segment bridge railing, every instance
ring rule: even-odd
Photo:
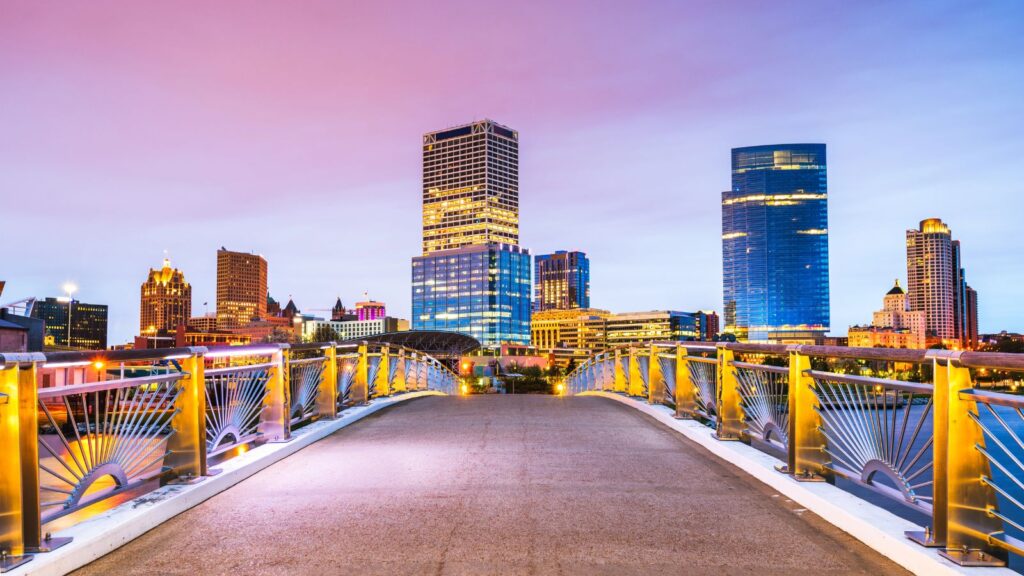
[[[31,559],[27,554],[49,551],[67,542],[44,533],[45,523],[74,514],[72,522],[86,517],[102,502],[113,504],[168,483],[196,481],[211,474],[211,465],[232,458],[261,443],[289,441],[293,431],[314,421],[337,418],[343,410],[400,392],[430,390],[451,394],[456,390],[457,375],[431,356],[398,346],[370,343],[343,346],[332,342],[299,345],[269,344],[229,347],[17,354],[0,354],[0,573]]]
[[[745,442],[780,459],[778,470],[801,482],[842,479],[930,517],[930,527],[906,536],[925,546],[942,548],[941,555],[964,566],[1002,566],[1011,554],[1024,554],[1024,396],[1017,394],[1018,385],[982,388],[978,375],[1000,373],[1013,382],[1024,373],[1024,354],[756,344],[744,343],[659,342],[621,347],[601,352],[576,368],[566,379],[571,394],[597,390],[622,393],[674,408],[676,418],[697,420],[709,426],[718,440]]]

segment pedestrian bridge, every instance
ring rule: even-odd
[[[347,347],[329,344],[0,356],[1,563],[11,573],[338,573],[799,574],[997,573],[1018,549],[1019,481],[1024,449],[1016,426],[1024,416],[1014,389],[978,388],[972,370],[1020,372],[1024,365],[1015,355],[741,345],[655,344],[609,350],[576,369],[557,396],[462,395],[456,375],[441,363],[412,349],[370,344]],[[887,377],[844,374],[820,359],[836,356],[861,362]],[[913,523],[886,510],[888,501],[924,519],[916,534]],[[840,488],[843,483],[868,493],[869,502]]]

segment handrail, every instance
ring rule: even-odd
[[[400,392],[430,390],[457,394],[457,374],[437,359],[414,349],[382,343],[352,343],[317,342],[304,344],[264,343],[246,345],[135,350],[34,353],[0,353],[0,471],[21,479],[17,487],[26,497],[9,498],[0,494],[0,519],[8,519],[0,533],[0,550],[50,551],[66,541],[58,538],[43,538],[43,524],[129,490],[149,490],[155,482],[190,481],[210,475],[210,464],[241,454],[246,445],[288,440],[293,430],[312,421],[337,418],[342,410]],[[62,370],[67,381],[94,378],[98,380],[40,389],[41,373]],[[113,477],[112,486],[90,490],[97,478]],[[126,377],[125,371],[153,371],[145,375]],[[103,379],[120,369],[117,379]]]
[[[37,397],[41,400],[57,398],[74,394],[81,394],[105,391],[111,391],[136,386],[177,381],[189,375],[179,372],[165,374],[144,376],[71,385],[38,389]]]
[[[602,350],[580,364],[565,378],[569,392],[606,391],[641,397],[649,403],[670,405],[678,418],[693,419],[711,426],[717,440],[745,442],[784,461],[778,468],[794,481],[833,481],[838,477],[931,517],[931,525],[923,532],[907,532],[907,537],[923,545],[941,547],[941,555],[961,565],[984,566],[1005,565],[1009,553],[1024,553],[1024,544],[1005,532],[1004,527],[1024,527],[1024,502],[1014,495],[1024,483],[1024,395],[975,388],[970,369],[1024,373],[1024,355],[973,351],[920,350],[723,342],[698,344],[683,341],[673,347],[660,343],[641,343]],[[812,369],[812,358],[816,364],[838,360],[914,365],[931,381],[917,382]],[[775,366],[737,360],[743,354],[785,357],[788,366]],[[701,356],[698,351],[715,351],[715,355]]]

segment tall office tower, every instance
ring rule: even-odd
[[[261,256],[254,254],[230,251],[222,247],[217,253],[217,297],[216,304],[217,324],[220,329],[233,328],[246,324],[255,319],[263,319],[267,317],[268,294],[267,283],[267,261]]]
[[[108,309],[107,305],[89,304],[66,298],[47,297],[36,301],[32,309],[31,316],[44,321],[45,337],[44,345],[48,347],[87,350],[101,350],[107,348]]]
[[[185,280],[183,273],[177,269],[172,269],[168,259],[164,259],[162,268],[158,270],[150,269],[147,280],[141,285],[140,334],[152,334],[177,330],[178,325],[186,325],[191,317],[191,287]]]
[[[966,321],[964,327],[964,348],[973,350],[977,348],[978,344],[978,311],[977,292],[968,285],[965,288],[965,301]]]
[[[939,217],[922,220],[918,229],[911,229],[906,232],[908,282],[908,301],[911,310],[925,312],[927,337],[946,344],[966,348],[976,341],[976,335],[972,338],[972,329],[976,333],[976,308],[972,319],[964,268],[961,262],[960,241],[952,240],[950,228]],[[970,298],[976,306],[977,293],[972,290]]]
[[[518,133],[488,119],[458,127],[426,134],[423,139],[423,255],[412,260],[412,330],[443,330],[461,332],[475,337],[485,346],[498,346],[504,342],[530,344],[531,261],[529,251],[518,247]]]
[[[552,309],[566,309],[589,308],[590,302],[589,261],[585,253],[576,251],[556,251],[555,254],[535,255],[535,273],[533,311],[537,312]]]
[[[830,326],[826,150],[825,144],[787,144],[732,149],[732,190],[722,193],[723,284],[726,330],[741,340],[800,343],[821,341]]]
[[[489,119],[461,126],[425,134],[423,138],[423,254],[466,246],[493,243],[518,245],[519,222],[518,183],[518,133]]]

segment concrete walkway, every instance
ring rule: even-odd
[[[80,570],[77,574],[609,574],[768,574],[906,574],[903,570],[845,534],[644,415],[613,401],[595,397],[476,396],[467,398],[427,397],[388,409],[297,453]]]

